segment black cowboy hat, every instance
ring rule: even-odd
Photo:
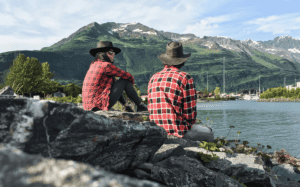
[[[163,53],[158,56],[158,57],[164,64],[169,65],[177,65],[181,64],[187,60],[191,55],[191,53],[185,54],[183,54],[183,49],[182,44],[181,42],[177,42],[171,41],[173,42],[169,42],[166,47],[166,53]]]
[[[115,53],[116,54],[120,53],[121,51],[122,50],[116,47],[113,47],[113,46],[112,42],[108,41],[101,41],[97,43],[97,48],[93,48],[89,50],[91,51],[89,51],[91,55],[95,57],[95,55],[99,52],[105,52],[111,50],[109,49],[113,49],[113,50]]]

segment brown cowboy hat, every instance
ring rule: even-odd
[[[101,41],[97,43],[97,48],[93,48],[89,50],[91,51],[89,51],[91,55],[95,57],[95,55],[99,52],[105,52],[111,50],[109,49],[113,49],[113,50],[115,53],[116,54],[120,53],[121,51],[122,50],[116,47],[113,47],[113,46],[112,42],[108,41]]]
[[[163,53],[158,56],[158,57],[164,64],[169,65],[177,65],[181,64],[187,60],[191,55],[191,53],[185,54],[183,54],[183,49],[182,44],[181,42],[177,42],[171,41],[173,42],[169,42],[166,47],[166,53]]]

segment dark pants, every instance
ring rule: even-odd
[[[185,134],[183,138],[185,139],[189,139],[195,141],[199,141],[214,142],[214,131],[209,127],[201,125],[196,125],[194,124],[190,130]]]
[[[115,81],[111,88],[111,92],[109,96],[110,97],[108,110],[109,109],[118,101],[123,105],[127,104],[126,103],[123,93],[124,90],[131,101],[132,100],[136,105],[139,105],[141,102],[140,97],[139,99],[138,95],[133,86],[132,83],[127,80],[120,78],[119,80]],[[101,110],[97,107],[93,107],[92,111],[96,111]]]

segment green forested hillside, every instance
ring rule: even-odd
[[[41,62],[48,62],[50,66],[50,71],[55,73],[54,78],[58,80],[61,84],[67,84],[72,82],[82,87],[83,80],[91,62],[94,58],[89,54],[89,50],[96,47],[98,41],[111,41],[115,47],[119,47],[122,52],[115,56],[115,65],[133,75],[136,83],[142,92],[142,94],[146,94],[146,90],[149,79],[156,72],[162,70],[162,63],[157,56],[166,51],[166,44],[171,40],[164,37],[141,37],[137,38],[131,37],[121,37],[116,33],[112,34],[108,32],[109,24],[95,25],[77,34],[69,41],[58,43],[40,50],[30,51],[7,52],[0,54],[0,70],[3,74],[4,81],[6,76],[9,71],[7,66],[12,65],[12,61],[18,53],[22,53],[27,57],[35,57]],[[284,86],[284,77],[286,77],[286,85],[295,84],[295,78],[299,81],[300,75],[300,65],[283,58],[273,55],[260,52],[256,50],[251,52],[256,55],[251,56],[244,52],[237,52],[232,50],[228,50],[217,46],[213,49],[209,49],[196,43],[188,43],[183,45],[184,53],[192,52],[192,55],[181,70],[189,73],[194,79],[197,91],[204,90],[207,86],[207,71],[208,73],[208,91],[210,92],[217,87],[221,87],[221,92],[223,92],[223,57],[225,57],[225,92],[229,93],[252,88],[258,89],[260,76],[260,84],[261,88],[270,88]]]

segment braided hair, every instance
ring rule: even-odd
[[[107,55],[106,52],[99,52],[95,55],[95,59],[91,62],[90,67],[95,61],[99,60],[98,59],[102,61],[111,62],[112,63],[110,59]]]

